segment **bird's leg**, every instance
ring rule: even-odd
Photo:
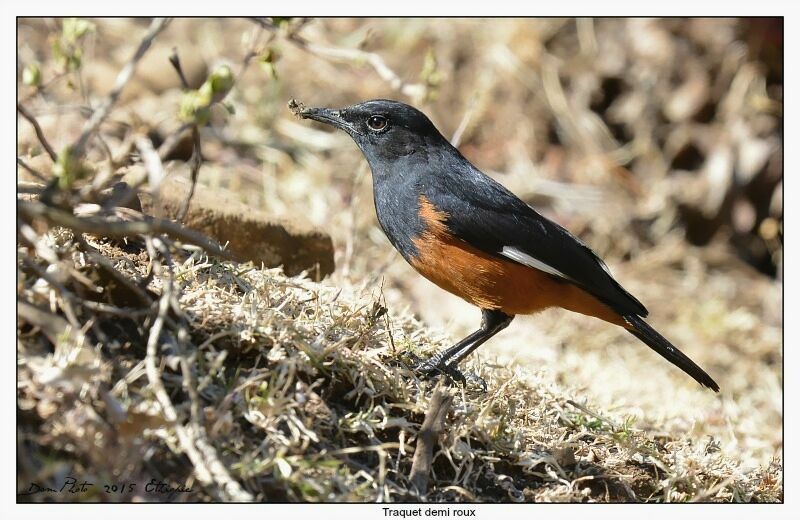
[[[420,363],[416,370],[424,374],[428,374],[435,371],[439,371],[446,366],[448,360],[461,351],[467,348],[479,338],[483,330],[478,330],[457,343],[452,347],[436,353],[426,360]]]
[[[481,337],[458,352],[447,361],[448,365],[456,365],[489,339],[504,329],[510,324],[514,317],[495,310],[483,310],[482,323],[480,331],[484,333]]]
[[[493,336],[506,327],[514,318],[500,311],[483,309],[481,327],[452,347],[436,354],[418,366],[416,370],[426,376],[436,372],[443,373],[460,382],[465,382],[467,378],[457,369],[457,364]]]

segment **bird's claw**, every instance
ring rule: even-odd
[[[428,360],[418,365],[415,371],[425,378],[429,378],[438,374],[445,375],[449,380],[460,384],[466,387],[471,383],[473,383],[480,387],[482,393],[486,393],[487,389],[487,384],[484,379],[471,372],[464,373],[458,369],[455,365],[446,365],[436,364],[434,360]]]
[[[422,362],[423,364],[422,358],[412,351],[410,350],[404,350],[396,355],[395,362],[401,365],[404,365],[413,369],[414,371]]]
[[[465,387],[471,383],[475,385],[480,387],[481,393],[484,394],[488,392],[488,386],[486,381],[482,378],[476,374],[472,372],[468,372],[465,374]]]
[[[395,362],[400,366],[410,366],[412,370],[422,379],[429,379],[439,375],[444,375],[448,381],[461,384],[465,387],[472,386],[476,386],[480,388],[482,393],[486,393],[487,389],[487,384],[485,380],[470,371],[465,373],[458,369],[456,365],[442,364],[440,360],[436,358],[423,359],[415,353],[409,350],[405,350],[397,355]]]

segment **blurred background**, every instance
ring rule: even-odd
[[[445,335],[457,340],[478,327],[480,312],[419,277],[392,248],[378,226],[373,208],[370,171],[349,136],[294,117],[286,106],[291,97],[310,106],[340,107],[373,98],[393,98],[418,106],[472,163],[588,243],[606,262],[617,279],[650,309],[652,324],[710,373],[723,388],[719,397],[703,389],[623,331],[586,317],[555,310],[520,319],[477,352],[488,363],[516,363],[577,391],[609,409],[637,416],[637,427],[668,435],[714,436],[722,448],[753,467],[782,459],[783,21],[775,19],[272,19],[257,21],[237,19],[176,19],[155,43],[124,92],[110,126],[145,128],[157,146],[175,130],[181,90],[167,57],[176,47],[189,81],[196,88],[218,64],[229,64],[237,82],[224,107],[214,106],[209,123],[202,131],[205,162],[198,181],[212,188],[227,188],[249,206],[286,219],[307,222],[333,237],[336,269],[322,283],[384,294],[390,313],[408,310]],[[80,36],[80,53],[71,52],[60,20],[20,20],[18,27],[19,97],[35,114],[58,150],[79,134],[88,107],[112,88],[117,71],[129,57],[149,20],[93,19],[93,28]],[[35,168],[44,160],[30,126],[20,124],[17,152]],[[112,151],[124,144],[125,131],[104,135]],[[191,143],[174,148],[170,160],[188,161]],[[45,95],[36,91],[48,82]]]

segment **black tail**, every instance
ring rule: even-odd
[[[702,385],[718,392],[719,388],[718,384],[704,371],[689,358],[645,322],[640,316],[630,315],[624,317],[625,321],[632,327],[627,330],[663,357],[678,367],[693,378]]]

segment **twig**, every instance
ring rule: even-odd
[[[176,71],[179,76],[179,78],[184,89],[190,89],[189,84],[182,69],[176,47],[172,47],[172,52],[169,58],[168,58],[173,67]]]
[[[120,238],[135,235],[145,235],[164,234],[180,241],[201,247],[209,253],[225,259],[234,259],[233,255],[224,249],[214,241],[197,232],[172,221],[148,216],[129,210],[130,214],[134,212],[138,220],[125,221],[113,219],[109,217],[79,217],[59,209],[45,205],[39,202],[18,200],[17,207],[20,216],[28,220],[36,218],[42,218],[50,224],[69,228],[77,232],[87,233],[111,237]]]
[[[17,157],[17,164],[27,171],[32,175],[38,179],[44,182],[48,182],[47,177],[42,173],[32,167],[25,162],[21,158]]]
[[[120,307],[90,300],[82,300],[80,304],[87,308],[98,312],[105,313],[126,318],[135,318],[149,314],[149,310],[129,307]]]
[[[192,135],[192,156],[190,160],[191,167],[190,176],[190,184],[188,192],[184,201],[177,213],[176,220],[182,222],[187,213],[196,188],[199,172],[202,166],[203,162],[202,146],[199,125],[195,120],[187,125],[191,127]],[[172,55],[168,58],[170,62],[180,78],[183,88],[188,90],[190,86],[183,71],[179,56],[176,48],[173,48]],[[257,55],[254,44],[243,59],[238,76],[235,76],[237,82],[240,79],[246,70],[252,58]],[[159,151],[159,155],[163,160],[173,145],[171,142],[168,148],[166,141]],[[186,126],[184,125],[174,134],[175,144]],[[220,100],[211,100],[212,104]]]
[[[68,321],[75,331],[80,331],[81,329],[77,316],[72,305],[75,302],[76,298],[64,285],[48,272],[27,256],[23,256],[22,259],[27,266],[35,271],[39,277],[43,279],[55,290],[62,296],[61,306]]]
[[[97,140],[106,157],[106,162],[104,167],[100,168],[98,172],[92,179],[92,182],[80,188],[81,200],[96,200],[98,194],[107,188],[114,176],[117,165],[114,161],[113,154],[106,141],[98,133]]]
[[[619,429],[617,425],[610,419],[602,416],[594,412],[588,408],[570,399],[565,402],[573,407],[578,409],[594,418],[602,423],[607,423],[611,428],[613,432]]]
[[[171,133],[158,149],[159,158],[163,161],[172,153],[180,142],[182,135],[193,126],[193,123],[189,122],[182,124],[178,129]]]
[[[150,305],[153,301],[146,292],[129,278],[116,269],[106,256],[102,255],[99,251],[81,236],[76,233],[75,238],[77,243],[100,267],[104,269],[127,289],[134,293],[143,305]]]
[[[451,142],[452,146],[457,148],[458,147],[465,132],[474,113],[475,109],[475,100],[473,99],[470,103],[452,137]]]
[[[17,110],[33,127],[36,134],[37,138],[44,148],[46,152],[54,163],[57,161],[57,155],[54,150],[45,137],[41,127],[35,117],[22,105],[18,102],[17,106]]]
[[[60,72],[36,88],[22,99],[21,101],[26,102],[30,100],[34,97],[38,95],[44,95],[46,90],[62,79],[66,77],[70,74],[70,71],[66,70]]]
[[[154,201],[158,199],[160,185],[165,176],[162,162],[160,157],[153,147],[152,142],[149,138],[143,135],[138,135],[135,140],[135,145],[139,152],[144,166],[148,174],[148,182],[152,196],[154,197]]]
[[[171,19],[167,18],[156,18],[152,22],[147,32],[141,41],[135,53],[121,70],[117,76],[114,88],[102,102],[85,124],[81,134],[71,148],[71,153],[77,156],[82,155],[88,140],[108,116],[112,108],[119,98],[123,89],[132,77],[138,63],[149,48],[154,38],[170,23]]]
[[[191,164],[190,186],[186,197],[176,216],[177,221],[182,222],[187,212],[196,187],[197,180],[202,163],[202,155],[200,135],[198,126],[196,122],[191,123],[193,146]],[[179,57],[177,53],[177,49],[173,48],[173,51],[169,59],[170,62],[180,78],[183,88],[188,90],[190,88],[182,68]]]
[[[17,194],[40,194],[44,190],[46,186],[38,183],[23,181],[17,181]]]
[[[41,258],[51,264],[59,262],[59,258],[51,248],[47,246],[43,237],[39,236],[31,226],[18,218],[17,221],[17,226],[20,242],[25,243]]]
[[[253,36],[248,49],[243,58],[238,72],[235,77],[237,82],[240,82],[249,66],[251,59],[259,55],[259,48],[263,48],[264,45],[268,45],[276,36],[276,32],[271,32],[268,39],[263,45],[259,45],[259,39],[265,28],[259,24],[258,33]]]
[[[170,299],[170,305],[177,319],[169,321],[173,327],[178,329],[176,347],[177,355],[181,368],[183,380],[183,386],[189,398],[190,404],[190,425],[196,433],[198,441],[205,436],[205,430],[201,423],[200,400],[193,371],[193,367],[188,358],[184,346],[189,335],[185,317],[176,294],[172,292]],[[159,250],[170,267],[169,274],[169,283],[174,284],[174,276],[173,272],[174,264],[168,247],[162,245]]]
[[[199,171],[203,162],[200,136],[198,128],[196,124],[192,126],[193,147],[193,151],[191,159],[191,173],[190,177],[191,181],[188,193],[176,217],[177,221],[182,222],[187,212],[196,187]]]
[[[375,70],[378,75],[394,89],[411,98],[423,98],[426,90],[425,85],[408,83],[404,82],[385,62],[379,54],[357,49],[351,49],[318,45],[310,42],[293,32],[286,36],[287,40],[301,49],[318,56],[335,60],[367,63]],[[277,31],[278,27],[271,22],[262,18],[252,18],[254,22],[270,31]]]
[[[171,303],[173,287],[173,275],[171,270],[167,269],[167,279],[159,302],[157,314],[150,331],[148,338],[145,362],[145,367],[148,379],[163,412],[164,418],[171,423],[178,437],[179,442],[184,452],[192,462],[197,478],[205,485],[220,489],[220,494],[226,499],[239,502],[251,502],[254,498],[250,493],[243,489],[239,483],[232,479],[226,468],[220,461],[214,448],[202,436],[202,428],[187,428],[179,422],[177,412],[163,384],[157,362],[159,338]],[[162,271],[156,252],[155,240],[147,239],[147,245],[156,270]]]
[[[421,496],[427,493],[428,482],[432,464],[433,452],[439,436],[444,430],[445,419],[453,401],[453,395],[447,391],[442,390],[441,385],[436,388],[429,404],[429,408],[426,414],[421,428],[418,434],[409,479],[416,489],[417,493]]]
[[[170,305],[170,299],[172,291],[172,284],[170,280],[164,283],[163,292],[158,304],[157,314],[149,333],[146,350],[145,367],[147,376],[156,398],[162,409],[164,418],[173,425],[186,455],[191,459],[194,465],[198,479],[205,484],[209,485],[213,483],[209,472],[202,462],[202,458],[193,445],[186,430],[178,421],[178,414],[163,384],[157,362],[159,341],[161,333]],[[152,262],[157,262],[154,249],[151,254]],[[148,240],[148,250],[151,246],[151,240]]]
[[[349,49],[323,46],[311,43],[296,35],[290,35],[289,40],[310,53],[327,58],[350,61],[363,61],[371,65],[378,75],[394,89],[411,98],[423,98],[426,88],[423,84],[405,83],[384,61],[378,54],[357,49]]]
[[[45,309],[37,306],[19,297],[17,299],[17,312],[19,317],[34,326],[38,327],[41,331],[53,345],[58,344],[59,340],[67,333],[71,341],[78,343],[76,331],[64,318]]]

